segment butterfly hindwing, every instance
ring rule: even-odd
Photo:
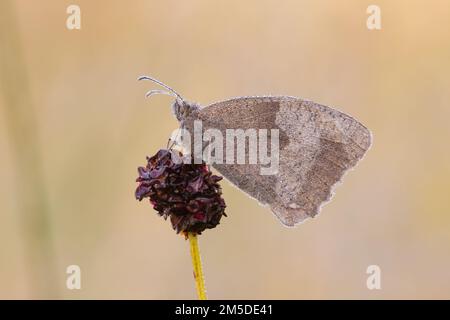
[[[201,120],[204,131],[208,129],[219,129],[226,138],[226,129],[269,129],[278,129],[279,145],[278,171],[274,174],[261,175],[261,164],[212,164],[218,171],[233,184],[263,205],[268,205],[284,225],[293,226],[307,218],[315,216],[319,211],[322,204],[331,198],[333,186],[340,181],[346,171],[356,165],[371,145],[371,135],[367,128],[351,117],[329,107],[292,97],[272,97],[242,97],[215,103],[195,111],[184,121],[185,127],[192,132],[193,120]],[[225,138],[223,150],[226,150]]]

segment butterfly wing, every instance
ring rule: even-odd
[[[333,188],[341,179],[346,171],[355,166],[371,145],[371,134],[369,130],[353,118],[332,108],[298,98],[282,96],[280,97],[245,97],[219,102],[200,109],[185,121],[186,128],[191,131],[194,120],[202,120],[203,130],[212,129],[219,129],[225,138],[227,129],[273,129],[279,129],[279,158],[278,173],[270,175],[261,175],[261,164],[212,164],[218,171],[233,184],[263,205],[267,204],[285,226],[293,226],[309,217],[314,217],[320,210],[321,206],[331,198]],[[226,149],[224,138],[224,151]]]

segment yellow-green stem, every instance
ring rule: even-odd
[[[188,236],[190,244],[190,250],[192,259],[193,269],[194,276],[199,300],[207,300],[203,273],[201,260],[197,236],[195,233],[188,233]]]

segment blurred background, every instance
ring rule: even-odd
[[[117,299],[196,299],[188,242],[174,233],[168,221],[159,218],[146,201],[140,203],[134,199],[136,168],[145,164],[145,157],[165,146],[169,135],[178,125],[170,110],[171,98],[163,95],[145,101],[144,92],[156,87],[147,82],[136,82],[138,75],[149,74],[169,84],[187,98],[205,105],[234,96],[273,94],[298,96],[335,107],[357,118],[373,131],[374,143],[363,161],[345,177],[332,202],[326,205],[319,216],[293,229],[284,228],[268,209],[263,208],[226,182],[222,183],[228,216],[217,229],[207,231],[199,237],[209,299],[309,299],[450,298],[450,106],[450,21],[450,6],[447,0],[373,1],[350,0],[342,2],[328,0],[188,1],[46,1],[1,0],[0,11],[0,298]],[[81,290],[66,289],[66,267],[73,264],[81,266]],[[67,7],[76,3],[81,9],[81,30],[66,29]],[[368,30],[366,9],[373,3],[381,8],[381,30]],[[367,290],[367,266],[378,265],[381,269],[381,290]]]

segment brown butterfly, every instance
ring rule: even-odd
[[[319,213],[321,206],[331,199],[334,187],[348,170],[356,165],[370,147],[372,138],[369,129],[350,116],[329,107],[295,97],[283,96],[239,97],[219,102],[203,107],[197,104],[188,102],[172,89],[154,78],[143,76],[139,80],[149,80],[157,83],[169,91],[154,90],[148,91],[147,96],[155,94],[168,94],[176,97],[173,107],[173,111],[181,126],[193,134],[195,121],[201,121],[203,133],[209,129],[219,130],[225,137],[227,129],[279,129],[279,146],[278,171],[273,175],[261,175],[261,164],[242,164],[215,163],[211,165],[234,185],[264,206],[268,206],[285,226],[294,226],[309,217],[313,217]]]

